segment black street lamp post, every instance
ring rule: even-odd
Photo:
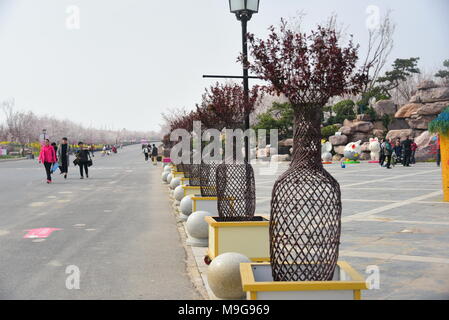
[[[245,130],[248,130],[250,126],[250,112],[248,107],[249,97],[249,87],[248,60],[247,30],[247,23],[251,18],[253,14],[258,12],[259,8],[259,4],[260,0],[229,0],[230,9],[231,13],[234,13],[239,21],[241,21],[242,29],[242,37],[243,71],[244,103],[245,107],[244,114],[244,126]],[[245,136],[245,160],[249,162],[250,158],[249,141],[248,136]]]

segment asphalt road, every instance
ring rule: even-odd
[[[131,146],[120,150],[118,154],[104,157],[96,155],[89,179],[79,180],[78,167],[70,166],[67,180],[56,174],[52,185],[46,185],[44,167],[33,160],[0,163],[0,299],[200,299],[199,295],[194,288],[186,272],[185,257],[167,195],[160,183],[160,170],[145,162],[139,146]],[[25,237],[30,229],[55,228],[47,237]]]

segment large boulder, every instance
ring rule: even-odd
[[[441,101],[443,102],[439,102],[424,104],[416,111],[417,114],[422,115],[437,115],[441,113],[445,108],[449,106],[449,101]]]
[[[371,121],[373,120],[369,114],[360,114],[356,116],[357,121]]]
[[[424,132],[414,139],[415,143],[417,144],[418,148],[415,155],[415,159],[419,161],[425,161],[430,159],[434,159],[436,155],[437,143],[436,134],[433,134],[428,131],[424,131]]]
[[[374,104],[373,108],[378,116],[383,117],[381,116],[388,115],[393,115],[397,112],[397,107],[393,101],[394,100],[380,100]]]
[[[410,129],[409,125],[408,124],[405,119],[393,119],[393,121],[389,124],[388,129],[389,130],[395,130]]]
[[[406,120],[411,129],[416,129],[427,130],[428,128],[428,124],[436,117],[434,116],[427,116],[417,115],[413,115],[411,118],[407,119]]]
[[[410,118],[412,114],[416,113],[423,105],[419,103],[410,103],[401,107],[395,114],[395,118],[402,119],[406,118]]]
[[[348,136],[346,135],[351,135],[352,133],[352,127],[348,126],[342,126],[339,130],[339,132],[343,133],[341,134]]]
[[[342,159],[342,155],[340,154],[336,154],[332,157],[332,161],[340,161]]]
[[[404,140],[408,137],[414,136],[413,135],[413,130],[411,129],[404,129],[400,130],[390,130],[387,135],[386,138],[386,139],[391,140],[395,140],[398,138],[402,139],[400,140]]]
[[[341,135],[337,135],[331,136],[329,137],[329,141],[332,145],[336,146],[340,145],[344,145],[347,144],[348,140],[348,138],[346,135],[342,134]]]
[[[352,127],[353,123],[353,121],[351,120],[345,119],[343,123],[343,126]]]
[[[386,132],[386,130],[374,129],[373,131],[373,135],[378,138],[380,139],[383,138]]]
[[[341,145],[343,146],[334,146],[334,151],[336,154],[343,155],[344,153],[345,145]]]
[[[355,142],[360,140],[363,144],[363,142],[368,142],[370,137],[371,137],[371,134],[363,132],[355,132],[351,137],[351,142]]]
[[[367,133],[371,131],[372,131],[373,127],[374,127],[372,123],[367,121],[360,121],[356,122],[353,122],[352,131],[359,133],[357,132]]]
[[[385,127],[382,121],[377,121],[373,123],[373,131],[374,129],[386,131],[388,129],[386,128]]]
[[[418,90],[416,94],[412,97],[410,101],[412,102],[419,103],[429,103],[441,101],[449,100],[449,87],[445,86],[444,87],[428,88],[430,89],[422,90]]]

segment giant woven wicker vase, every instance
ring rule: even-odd
[[[200,166],[200,183],[201,195],[204,197],[216,197],[217,195],[216,178],[216,174],[217,168],[219,164],[211,162],[212,163],[202,163]]]
[[[339,184],[323,167],[321,162],[320,108],[309,107],[295,111],[293,156],[290,168],[278,178],[274,186],[272,194],[270,230],[270,252],[273,276],[274,281],[324,281],[332,279],[337,262],[341,227],[341,196]]]
[[[246,163],[240,164],[236,163],[232,164],[224,164],[218,165],[216,172],[217,203],[217,207],[220,218],[224,221],[251,221],[254,217],[256,200],[255,191],[255,183],[254,172],[251,164]]]
[[[190,164],[190,170],[189,185],[198,187],[201,186],[200,167],[202,165],[198,164]]]

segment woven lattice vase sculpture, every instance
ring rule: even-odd
[[[216,178],[216,174],[217,168],[219,164],[211,162],[213,163],[202,163],[200,166],[200,184],[201,193],[202,197],[217,197]]]
[[[252,166],[247,163],[237,164],[239,163],[230,164],[225,163],[218,165],[216,173],[217,203],[217,207],[220,218],[224,221],[251,221],[254,216],[256,200],[255,193],[255,185],[254,172]]]
[[[200,167],[202,165],[198,164],[192,164],[188,166],[190,166],[190,170],[189,185],[198,187],[201,186]]]
[[[270,232],[270,252],[273,277],[275,281],[326,281],[332,279],[337,262],[341,228],[341,196],[339,184],[323,167],[321,159],[320,107],[310,106],[295,111],[293,156],[290,168],[276,180],[272,194]]]

